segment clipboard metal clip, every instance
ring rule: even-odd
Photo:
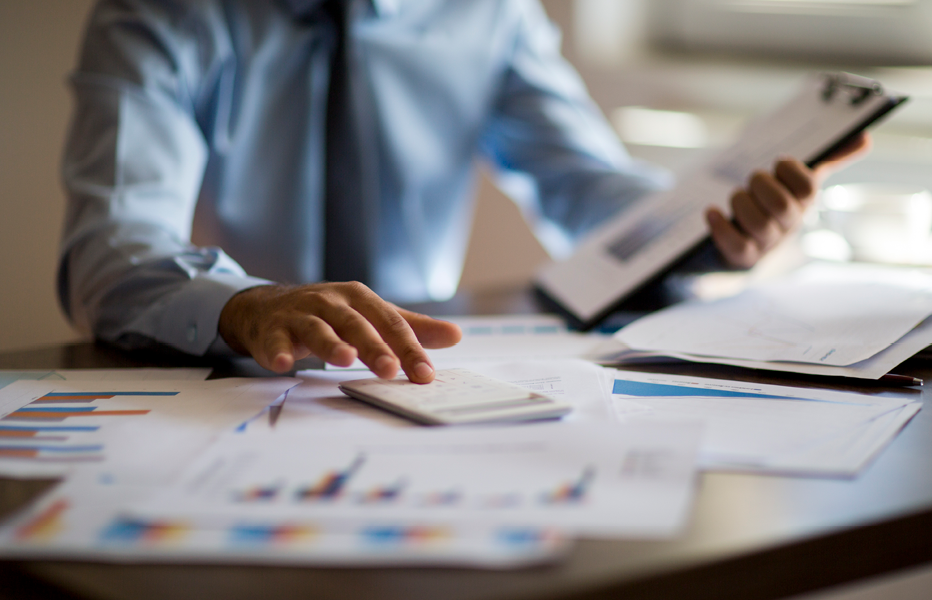
[[[871,95],[883,95],[883,87],[878,81],[852,74],[851,73],[828,73],[823,75],[825,81],[822,96],[824,101],[828,102],[839,92],[847,93],[849,104],[858,105]]]

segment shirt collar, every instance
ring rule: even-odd
[[[284,0],[286,5],[293,15],[300,16],[306,15],[320,6],[325,0]],[[377,16],[382,17],[388,17],[397,13],[399,9],[400,0],[370,0]]]

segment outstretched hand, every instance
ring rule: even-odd
[[[263,367],[278,373],[288,372],[297,360],[312,355],[336,366],[349,366],[359,357],[378,377],[389,379],[395,377],[400,366],[412,382],[427,383],[434,379],[434,369],[424,348],[442,348],[455,345],[463,335],[457,325],[399,308],[385,301],[360,282],[348,282],[287,286],[268,285],[247,289],[233,296],[222,310],[218,327],[221,336],[233,350],[251,356]]]
[[[863,133],[814,169],[795,159],[784,159],[777,162],[772,172],[760,171],[753,173],[746,187],[735,191],[730,199],[732,219],[727,218],[717,207],[711,207],[705,212],[713,242],[728,264],[741,268],[749,268],[801,223],[805,210],[811,205],[822,182],[832,172],[867,153],[872,145],[868,135]]]

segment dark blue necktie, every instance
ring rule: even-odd
[[[372,284],[370,258],[375,255],[378,232],[378,201],[379,193],[373,104],[368,80],[362,67],[362,57],[351,33],[352,24],[363,18],[371,7],[369,0],[328,0],[324,6],[335,22],[338,40],[332,63],[327,109],[326,154],[326,186],[324,276],[327,281],[359,281]]]

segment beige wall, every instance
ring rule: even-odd
[[[91,4],[91,0],[5,0],[0,3],[0,258],[0,350],[51,343],[76,337],[57,308],[54,287],[55,264],[63,210],[63,197],[59,183],[58,164],[70,106],[65,77],[72,66],[84,18]]]

